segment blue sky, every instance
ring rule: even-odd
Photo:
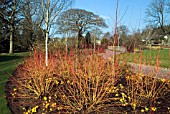
[[[119,19],[117,20],[120,20],[125,12],[126,11],[126,13],[122,20],[120,21],[119,25],[124,25],[128,26],[128,27],[131,31],[136,30],[139,28],[141,29],[145,27],[146,23],[144,23],[143,19],[146,18],[145,11],[145,10],[149,5],[152,1],[153,0],[119,0],[119,6],[118,17]],[[76,8],[85,9],[85,10],[93,12],[93,13],[98,15],[104,18],[106,22],[109,26],[109,28],[105,29],[104,28],[104,32],[108,32],[106,31],[112,32],[114,25],[115,16],[116,4],[116,0],[76,0],[74,7]],[[127,9],[127,11],[125,10]]]

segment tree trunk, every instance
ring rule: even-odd
[[[50,4],[50,0],[48,0],[47,9],[46,14],[47,12],[46,17],[46,33],[45,46],[45,50],[46,52],[45,57],[45,62],[47,67],[48,65],[48,42],[49,28],[49,10]]]
[[[66,35],[65,41],[66,49],[66,54],[68,51],[68,32],[67,30]]]
[[[14,0],[14,4],[13,2],[14,6],[13,9],[11,13],[10,27],[10,45],[9,52],[10,54],[13,53],[13,44],[14,30],[14,21],[16,8],[16,0]]]
[[[13,53],[13,38],[14,34],[13,36],[14,30],[12,26],[11,24],[10,29],[10,45],[9,52],[10,54]]]
[[[48,65],[48,30],[47,28],[46,33],[45,46],[45,50],[46,52],[45,57],[45,62],[47,67]],[[46,24],[46,28],[48,25],[49,24]]]
[[[81,35],[82,29],[79,29],[78,32],[78,48],[81,48],[82,38],[82,33]]]

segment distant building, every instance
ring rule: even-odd
[[[153,32],[149,31],[148,35],[145,39],[141,40],[147,44],[145,45],[156,46],[170,46],[170,37],[169,33],[168,35],[164,33],[161,29],[156,29],[158,30],[153,30],[151,31]]]
[[[96,40],[96,44],[99,45],[101,45],[101,40]]]

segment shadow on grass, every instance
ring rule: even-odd
[[[0,54],[0,62],[6,62],[14,60],[22,59],[31,55],[30,54],[29,52],[20,52],[21,53],[6,54],[8,53]]]
[[[24,56],[19,56],[13,55],[15,56],[9,55],[4,55],[0,56],[0,62],[4,62],[18,59],[22,59],[23,57]]]

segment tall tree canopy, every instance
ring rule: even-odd
[[[80,42],[82,39],[83,34],[88,30],[89,31],[94,28],[97,27],[107,27],[107,25],[102,17],[99,16],[94,14],[93,12],[85,11],[87,10],[77,9],[70,9],[66,11],[61,14],[57,20],[58,30],[59,33],[64,33],[65,35],[65,33],[70,31],[74,33],[76,32],[78,37],[78,48],[80,43]]]

